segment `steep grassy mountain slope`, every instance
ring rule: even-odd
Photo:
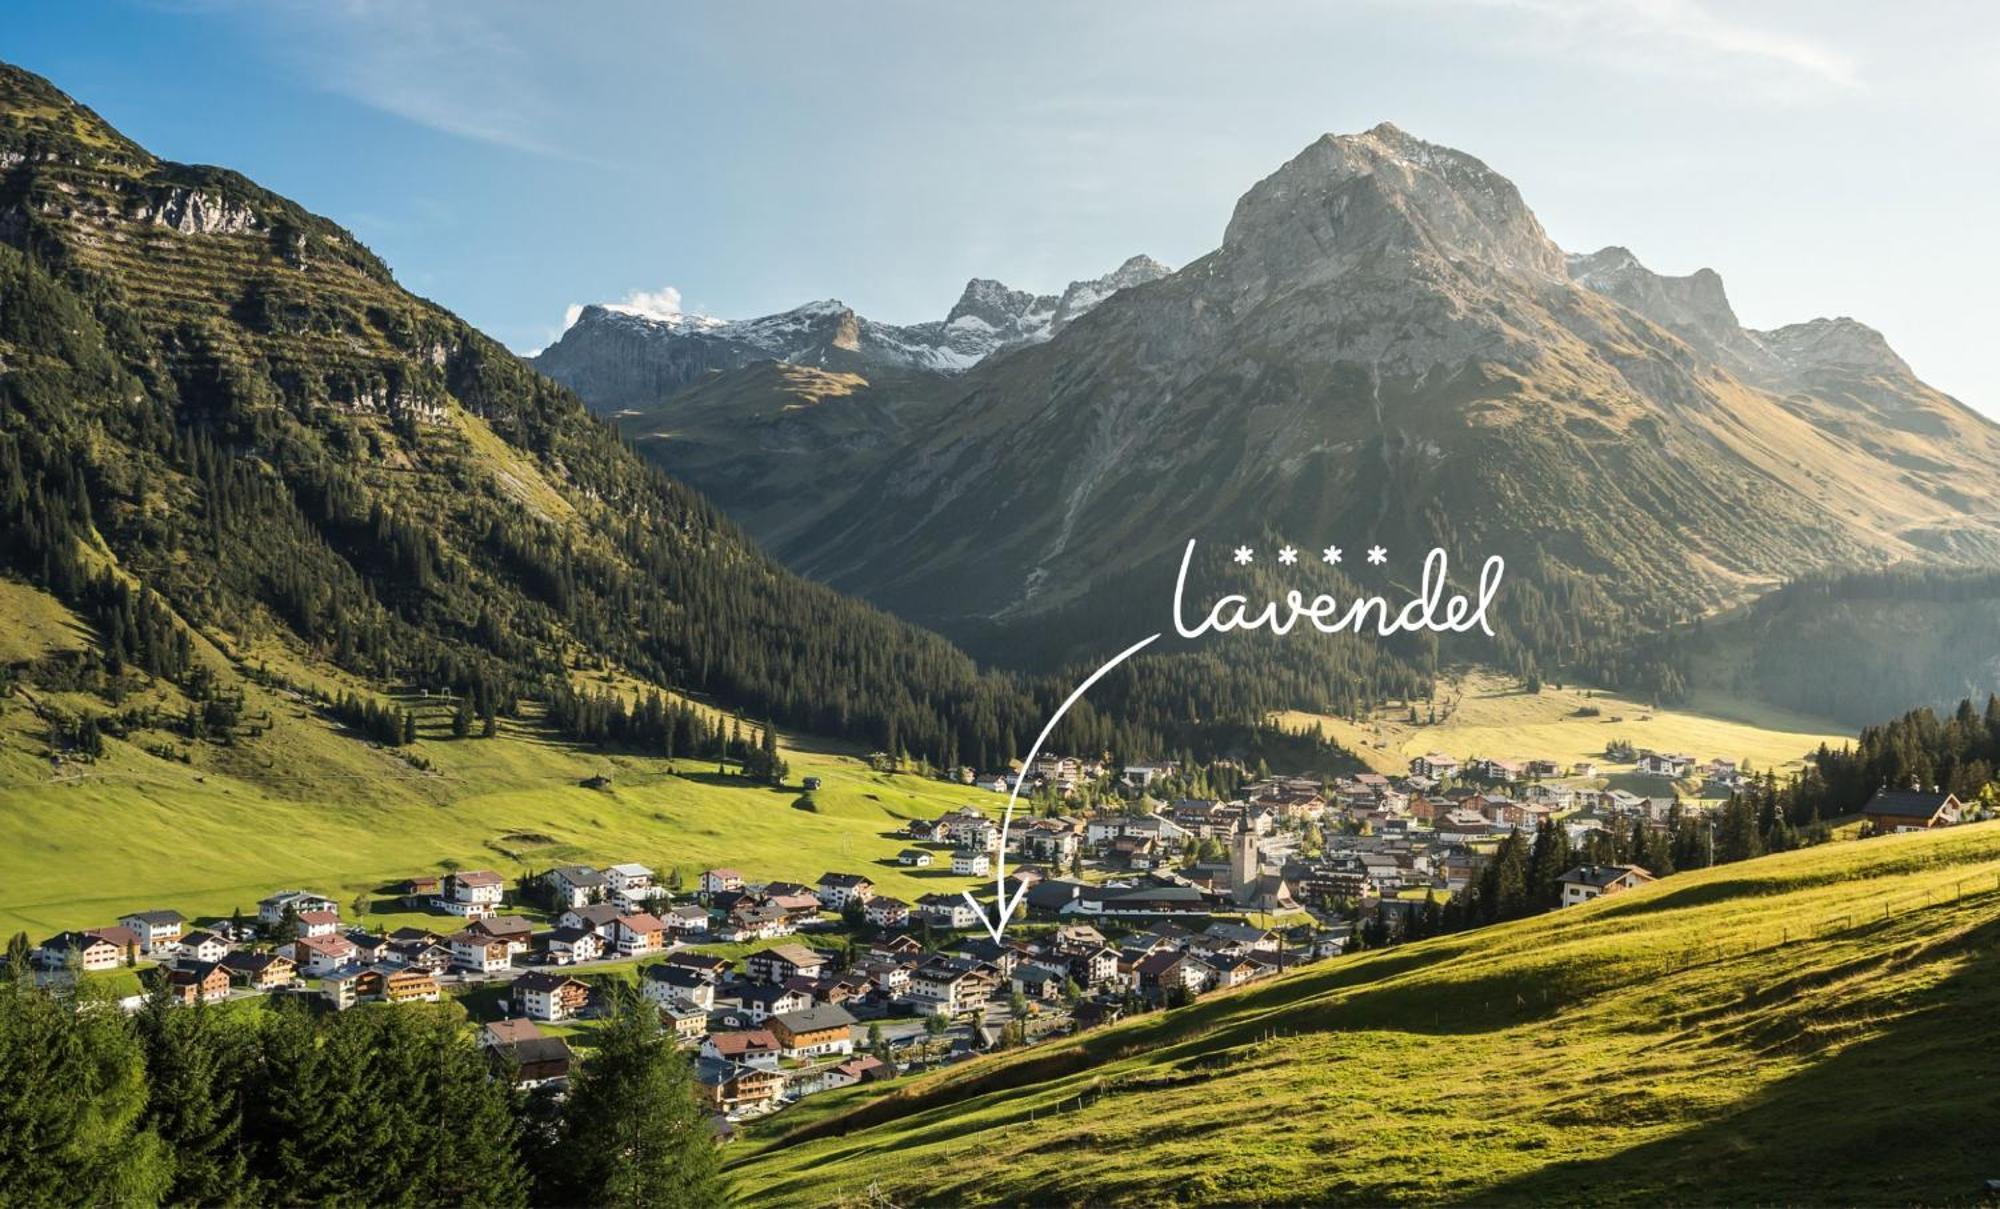
[[[1960,699],[1982,700],[2000,691],[2000,572],[1900,570],[1805,577],[1741,609],[1669,638],[1694,681],[1740,697],[1760,699],[1858,726],[1901,709],[1925,704],[1943,711]]]
[[[628,419],[649,455],[709,490],[792,566],[951,634],[980,653],[1013,654],[1054,634],[1101,646],[1094,622],[1132,600],[1162,599],[1187,537],[1214,548],[1207,584],[1235,544],[1389,548],[1389,564],[1351,574],[1363,586],[1414,580],[1423,550],[1443,544],[1462,566],[1495,552],[1510,560],[1504,613],[1542,660],[1591,674],[1618,672],[1615,646],[1631,634],[1732,605],[1816,567],[2000,562],[2000,428],[1920,382],[1871,330],[1844,318],[1757,333],[1740,326],[1714,273],[1664,278],[1619,249],[1570,258],[1548,239],[1512,184],[1474,158],[1387,127],[1319,140],[1241,198],[1218,250],[1166,278],[1121,291],[1048,342],[999,353],[957,378],[869,383],[801,410],[792,384],[758,369],[721,375]],[[778,493],[801,500],[816,485],[831,505],[805,524],[766,505]],[[783,454],[825,432],[829,449],[807,477]],[[1278,577],[1310,590],[1341,583],[1316,566]],[[884,450],[855,437],[885,413]],[[1621,687],[1671,688],[1657,669]]]
[[[743,1190],[759,1205],[990,1203],[1180,1205],[1343,1203],[1974,1203],[1993,1172],[1990,1140],[2000,1128],[2000,1058],[1988,1024],[2000,1011],[2000,823],[1839,844],[1673,877],[1652,887],[1541,917],[1320,966],[1046,1048],[981,1061],[884,1093],[841,1093],[809,1124],[775,1121],[732,1160]]]
[[[316,669],[338,668],[377,690],[401,685],[463,693],[480,714],[509,714],[522,699],[544,699],[558,724],[582,734],[594,709],[565,699],[574,669],[607,667],[812,731],[936,756],[1001,750],[1045,715],[1019,684],[984,675],[946,642],[782,570],[701,498],[647,465],[570,395],[451,314],[410,294],[345,231],[229,171],[160,162],[37,76],[0,66],[0,557],[36,586],[54,593],[103,633],[110,703],[147,675],[178,682],[194,673],[192,634],[230,655],[275,639]],[[214,685],[187,685],[204,702]]]

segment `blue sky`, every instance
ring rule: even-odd
[[[1177,265],[1215,247],[1236,196],[1323,131],[1359,131],[1382,120],[1477,155],[1514,180],[1553,236],[1572,251],[1622,243],[1659,271],[1718,270],[1744,320],[1756,327],[1845,313],[1880,327],[1923,376],[2000,417],[2000,359],[1991,355],[2000,255],[1990,224],[2000,176],[2000,5],[1705,4],[1692,0],[1421,0],[1248,6],[1166,3],[567,5],[193,0],[95,5],[9,1],[0,56],[43,73],[163,156],[232,166],[350,227],[388,260],[403,281],[523,350],[553,338],[572,304],[637,295],[733,318],[837,296],[876,318],[906,322],[941,315],[971,275],[1049,291],[1143,251]]]

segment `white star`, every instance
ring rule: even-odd
[[[1297,563],[1297,552],[1295,548],[1290,546],[1285,546],[1279,551],[1278,558],[1280,563],[1288,566]]]
[[[1340,563],[1342,556],[1342,550],[1337,546],[1330,546],[1322,552],[1323,561],[1331,565]]]
[[[1378,545],[1370,548],[1367,555],[1367,559],[1371,564],[1379,565],[1387,561],[1387,551],[1382,547]]]
[[[1253,552],[1249,546],[1238,546],[1233,554],[1234,560],[1238,565],[1249,565],[1253,560]]]

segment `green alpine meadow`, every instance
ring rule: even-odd
[[[561,1209],[1470,1206],[1975,1206],[2000,1188],[2000,381],[1989,352],[2000,109],[1985,62],[2000,13],[1855,4],[1058,5],[267,4],[14,4],[0,23],[0,1206]]]

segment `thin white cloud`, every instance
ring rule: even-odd
[[[1694,0],[1444,0],[1448,3],[1511,11],[1533,20],[1538,47],[1568,55],[1596,57],[1614,67],[1670,71],[1709,68],[1775,71],[1782,77],[1749,80],[1759,91],[1792,96],[1801,83],[1844,90],[1863,84],[1854,56],[1820,39],[1744,21],[1736,13]]]

